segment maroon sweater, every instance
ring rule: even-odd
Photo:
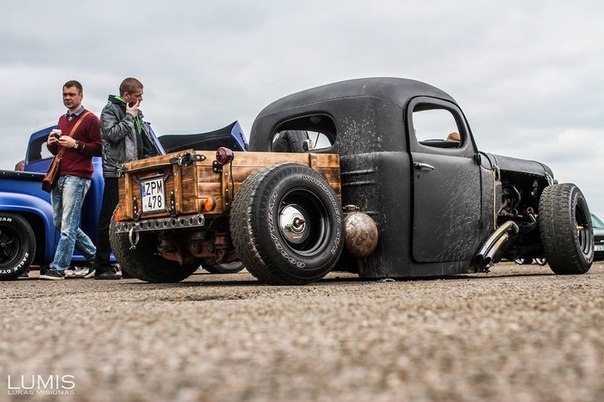
[[[80,142],[78,149],[70,148],[65,149],[60,165],[60,176],[69,175],[90,179],[93,173],[92,156],[102,156],[102,142],[100,132],[99,120],[94,114],[89,113],[81,123],[72,137]],[[58,127],[62,132],[62,135],[69,135],[78,120],[82,118],[84,111],[78,116],[74,117],[71,121],[68,121],[67,116],[63,115],[59,118]],[[61,147],[56,143],[47,146],[50,152],[56,155]]]

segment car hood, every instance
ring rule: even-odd
[[[515,158],[493,154],[486,154],[492,162],[499,167],[500,171],[505,171],[522,173],[540,176],[547,176],[554,177],[553,172],[547,165],[536,161]]]

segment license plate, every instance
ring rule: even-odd
[[[604,251],[604,244],[600,245],[595,245],[594,250],[597,251]]]
[[[148,212],[161,211],[165,210],[165,200],[164,181],[162,177],[158,177],[141,181],[142,209],[142,213]]]

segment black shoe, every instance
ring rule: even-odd
[[[18,278],[29,278],[29,274],[30,270],[28,268],[26,269],[20,274]]]
[[[61,280],[65,279],[64,275],[66,275],[62,272],[60,272],[53,269],[49,269],[48,271],[41,275],[40,274],[40,279],[55,280]]]
[[[99,280],[116,280],[121,279],[121,275],[119,275],[112,270],[106,271],[100,271],[97,269],[94,276],[94,279]]]
[[[39,272],[40,276],[45,275],[48,271],[50,269],[49,266],[41,266]]]

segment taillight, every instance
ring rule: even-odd
[[[221,165],[225,165],[230,162],[234,159],[234,155],[233,151],[225,147],[219,147],[216,152],[216,161]]]

